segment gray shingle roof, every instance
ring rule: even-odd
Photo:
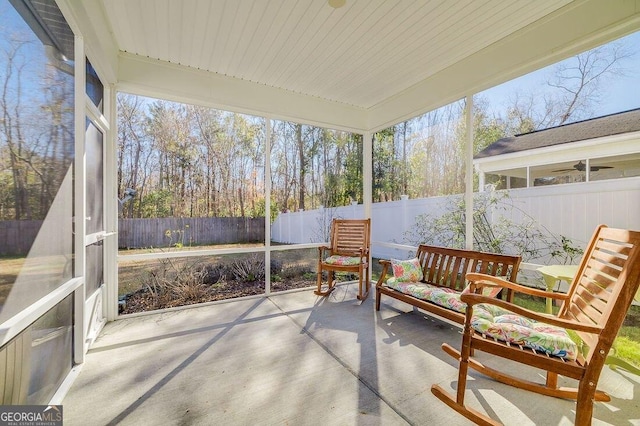
[[[500,139],[490,145],[474,156],[474,158],[483,158],[557,145],[625,133],[640,131],[640,109],[632,110],[550,128]]]

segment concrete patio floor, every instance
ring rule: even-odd
[[[356,284],[341,285],[327,298],[317,297],[309,290],[229,302],[127,318],[107,324],[88,354],[78,377],[63,401],[65,425],[371,425],[461,425],[469,422],[439,401],[429,392],[433,382],[454,390],[457,380],[457,363],[440,349],[442,341],[460,347],[460,328],[427,316],[402,303],[383,297],[381,312],[375,312],[373,294],[363,304],[356,300]],[[575,406],[574,402],[537,395],[494,382],[472,371],[468,385],[467,404],[508,425],[552,425],[573,423]],[[598,387],[613,396],[611,403],[595,403],[593,424],[640,425],[640,378],[622,370],[613,371],[605,366]],[[500,367],[510,372],[524,368],[500,361]],[[542,377],[541,372],[525,367],[529,378]],[[489,364],[493,360],[485,354],[477,354]]]

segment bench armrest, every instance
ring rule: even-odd
[[[332,249],[328,246],[319,246],[318,249],[320,259],[323,259],[324,257],[324,252],[329,250]]]
[[[380,286],[386,282],[386,276],[389,269],[391,265],[391,261],[382,259],[378,261],[381,266],[382,264],[382,270],[380,274],[380,276],[376,284],[376,286]]]

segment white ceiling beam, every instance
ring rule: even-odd
[[[324,127],[361,133],[366,130],[367,111],[357,107],[303,95],[280,89],[166,62],[121,52],[118,67],[119,73],[118,90],[141,95],[181,102],[192,103],[221,109],[306,123]]]

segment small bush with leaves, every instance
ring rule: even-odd
[[[489,252],[521,255],[525,262],[550,260],[556,263],[572,263],[582,256],[583,250],[575,246],[573,241],[565,236],[553,234],[537,222],[523,210],[517,206],[506,191],[496,191],[476,194],[474,198],[473,227],[473,241],[474,249]],[[466,209],[463,196],[450,198],[443,215],[436,217],[426,214],[418,216],[412,229],[404,234],[405,241],[414,245],[423,243],[458,248],[464,248],[466,237],[465,219]],[[517,223],[507,218],[515,211],[523,218]]]

